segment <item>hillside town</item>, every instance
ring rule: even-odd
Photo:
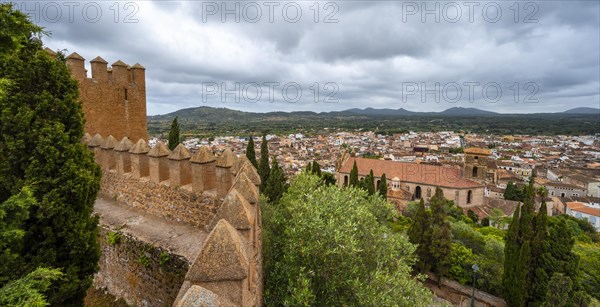
[[[389,136],[368,132],[333,132],[314,135],[292,134],[283,136],[267,135],[269,150],[290,178],[302,171],[309,162],[316,161],[321,167],[322,171],[336,174],[343,165],[341,159],[344,154],[353,157],[395,162],[391,166],[406,164],[439,166],[457,170],[461,176],[478,184],[473,187],[480,187],[483,196],[462,206],[470,208],[483,219],[498,207],[507,216],[511,216],[517,205],[516,201],[506,200],[504,196],[509,182],[518,186],[525,185],[535,172],[535,185],[546,189],[549,215],[566,214],[588,220],[600,232],[600,135],[582,136],[499,136],[447,131],[441,132],[411,132]],[[229,147],[238,155],[244,155],[249,137],[237,136],[227,136],[208,139],[188,138],[184,141],[185,146],[193,151],[203,146],[213,146],[217,151]],[[409,201],[420,198],[413,190],[391,198],[401,208]],[[469,154],[480,156],[477,174],[473,175],[473,168],[467,169],[464,162]],[[389,180],[389,194],[399,194]],[[256,135],[253,140],[258,150],[262,138]],[[154,138],[149,141],[151,147],[158,139]]]

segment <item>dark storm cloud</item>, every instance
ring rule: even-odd
[[[128,2],[99,2],[103,15],[95,22],[84,21],[81,10],[85,2],[76,7],[73,23],[64,15],[56,23],[42,17],[40,22],[53,36],[45,41],[50,48],[76,51],[88,60],[100,55],[111,64],[119,59],[129,64],[139,62],[147,68],[148,111],[152,114],[169,112],[182,108],[205,105],[257,111],[294,110],[329,111],[356,107],[397,108],[420,111],[440,111],[453,106],[473,107],[500,112],[517,112],[560,111],[579,106],[598,107],[600,102],[599,5],[597,1],[560,1],[536,2],[528,6],[526,2],[489,2],[476,2],[471,13],[466,2],[430,1],[358,1],[338,2],[326,7],[324,2],[277,2],[272,16],[264,2],[239,1],[240,14],[207,14],[207,8],[223,8],[223,2],[179,1],[140,1],[126,7]],[[262,99],[257,103],[221,101],[221,94],[211,95],[203,102],[203,91],[206,83],[233,86],[267,82],[279,82],[272,102]],[[434,88],[439,83],[442,99],[436,103],[433,95],[425,95],[425,103],[420,92],[402,96],[407,84]],[[333,91],[324,87],[327,82],[334,82],[339,89],[335,96],[340,102],[335,104],[314,103],[314,83],[319,83],[321,100]],[[291,82],[300,84],[303,96],[299,102],[289,104],[281,87]],[[481,90],[488,82],[502,86],[502,97],[493,103]],[[537,103],[522,103],[531,88],[523,88],[530,83],[535,84]],[[455,103],[445,100],[457,91],[451,84],[461,85],[462,99]],[[465,84],[479,83],[473,97],[467,97],[468,89]],[[420,15],[423,9],[435,9],[437,4],[440,10],[437,14]],[[262,16],[255,21],[252,8],[262,8]],[[514,83],[519,87],[518,104],[514,100]],[[297,21],[292,18],[297,7],[303,13]],[[459,19],[454,21],[456,6],[462,11]],[[227,9],[235,8],[235,2],[224,2]],[[418,12],[409,14],[407,10],[416,8]],[[498,6],[502,14],[494,15]],[[290,9],[286,16],[282,8]]]

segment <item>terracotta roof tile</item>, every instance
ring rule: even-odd
[[[490,155],[490,150],[486,149],[479,148],[475,147],[470,147],[472,148],[466,148],[464,151],[464,153],[473,154],[486,155]]]
[[[425,184],[435,186],[454,188],[475,188],[484,187],[482,184],[462,177],[460,169],[434,165],[409,163],[361,158],[349,158],[343,165],[339,171],[341,173],[350,173],[354,162],[356,160],[359,176],[367,176],[372,169],[375,177],[380,177],[384,172],[387,178],[391,178],[398,177],[401,182],[408,182]]]
[[[567,202],[566,204],[569,209],[573,211],[579,212],[595,216],[600,217],[600,209],[593,208],[585,205],[584,203],[578,202]]]

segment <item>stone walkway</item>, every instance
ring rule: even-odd
[[[94,211],[100,216],[100,224],[113,230],[120,229],[122,233],[134,236],[138,239],[151,244],[168,250],[176,254],[184,256],[190,262],[194,260],[199,253],[202,243],[208,234],[204,230],[189,225],[166,220],[146,213],[142,211],[117,202],[109,199],[99,197],[95,202]]]

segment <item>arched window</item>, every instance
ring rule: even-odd
[[[467,204],[470,204],[472,201],[472,192],[470,189],[467,194]]]
[[[420,199],[421,197],[421,187],[419,186],[417,186],[415,190],[415,197],[416,199]]]
[[[477,177],[478,173],[478,167],[473,167],[472,173],[472,177]]]
[[[349,180],[348,175],[345,175],[344,178],[344,186],[347,187],[349,183]]]

